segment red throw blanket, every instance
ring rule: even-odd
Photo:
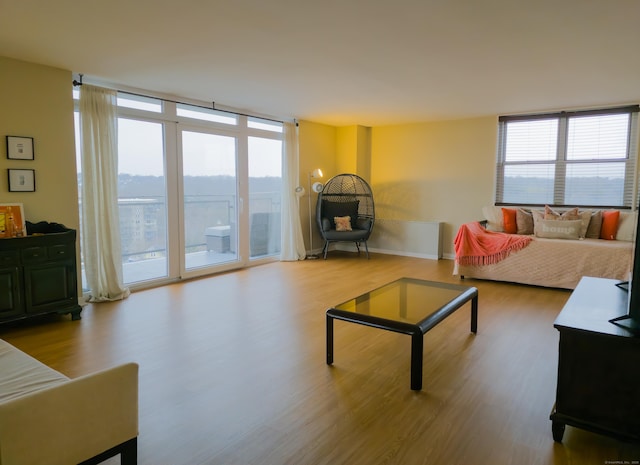
[[[456,262],[461,265],[470,265],[475,266],[493,264],[502,260],[508,256],[511,252],[520,250],[528,245],[531,241],[533,237],[505,233],[488,231],[478,222],[463,224],[460,228],[454,241],[454,245],[456,257]]]

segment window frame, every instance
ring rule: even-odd
[[[253,137],[278,141],[284,146],[285,142],[284,129],[284,122],[264,116],[250,115],[230,110],[221,110],[210,108],[195,102],[181,102],[151,95],[143,95],[122,90],[117,90],[118,105],[117,118],[162,124],[163,130],[165,191],[167,214],[168,218],[179,218],[179,221],[167,221],[167,276],[125,283],[132,291],[173,282],[177,280],[195,277],[277,261],[281,252],[252,256],[249,241],[249,208],[251,204],[248,171],[248,139]],[[246,205],[246,214],[241,207],[238,219],[238,229],[247,247],[241,248],[235,260],[204,267],[186,269],[181,247],[181,240],[184,228],[184,217],[181,202],[182,150],[178,141],[178,133],[183,129],[187,129],[236,138],[238,142],[237,155],[238,171],[237,190],[236,194],[241,205]],[[74,101],[74,112],[78,113],[79,90],[74,88],[72,93]],[[284,170],[285,160],[284,147],[281,154],[281,164]],[[178,105],[187,110],[187,114],[178,114]],[[221,117],[214,120],[207,118],[207,113]],[[81,177],[81,163],[78,158],[78,173]],[[79,126],[74,124],[77,132]]]
[[[627,106],[575,111],[565,111],[535,114],[500,116],[498,120],[498,137],[495,196],[495,205],[508,206],[512,205],[535,207],[544,206],[545,203],[530,203],[514,202],[504,198],[505,178],[505,170],[510,166],[529,166],[552,165],[554,170],[553,183],[553,201],[546,204],[555,207],[577,207],[631,209],[636,208],[637,204],[636,170],[638,154],[638,113],[640,109],[640,105],[627,105]],[[629,125],[627,131],[627,143],[625,156],[621,158],[591,159],[569,160],[567,155],[568,149],[569,121],[573,118],[592,116],[614,115],[617,114],[629,114]],[[623,187],[624,191],[621,205],[594,205],[586,203],[570,203],[565,202],[567,179],[567,167],[572,165],[603,164],[625,163],[625,169]],[[555,158],[550,160],[528,160],[506,161],[507,151],[507,136],[509,123],[527,121],[538,121],[540,120],[557,120],[557,138]]]

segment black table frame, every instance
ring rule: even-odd
[[[326,364],[332,365],[334,360],[333,345],[334,335],[333,320],[336,319],[399,333],[411,335],[411,390],[422,390],[423,346],[423,336],[430,330],[462,306],[471,300],[471,315],[470,332],[477,334],[478,308],[478,288],[426,281],[421,281],[426,285],[433,284],[439,286],[445,286],[463,292],[457,297],[433,312],[415,324],[394,320],[387,319],[365,314],[331,308],[326,311]]]

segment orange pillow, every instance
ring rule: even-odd
[[[505,233],[513,234],[517,234],[517,225],[516,218],[517,210],[508,208],[502,208],[503,218],[503,224]]]
[[[601,239],[611,240],[615,240],[617,232],[620,212],[616,210],[611,210],[607,211],[602,211],[602,224],[600,234]]]

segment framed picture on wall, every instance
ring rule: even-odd
[[[34,160],[34,139],[31,137],[6,136],[7,148],[7,159]]]
[[[31,169],[8,169],[8,176],[9,192],[35,192],[35,170]]]
[[[0,238],[26,236],[26,226],[23,207],[23,203],[14,203],[12,204],[4,203],[0,205]]]

